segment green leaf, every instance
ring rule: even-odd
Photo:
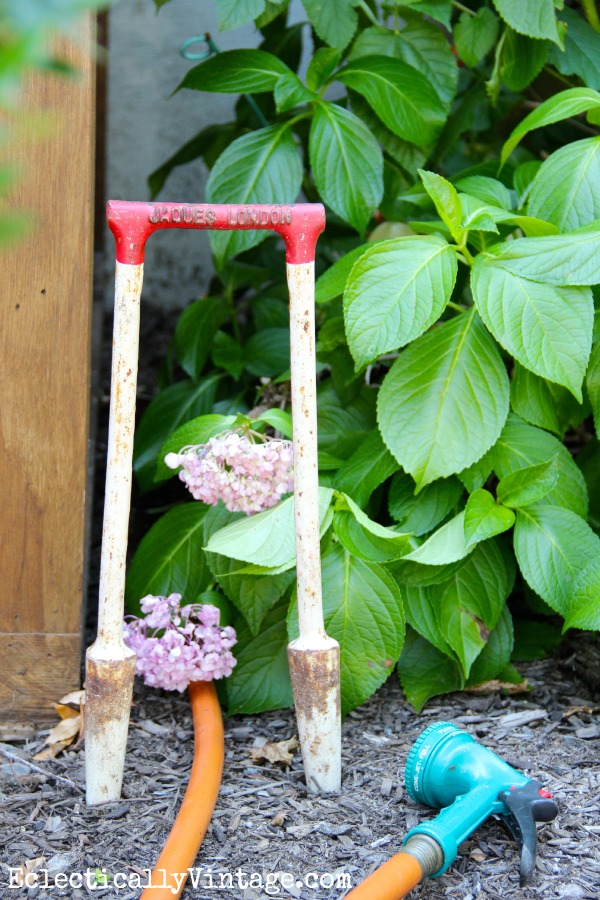
[[[589,110],[597,110],[600,106],[600,94],[588,88],[573,88],[552,96],[521,121],[511,134],[503,146],[501,156],[501,164],[505,163],[508,157],[526,134],[533,130],[580,114]]]
[[[384,379],[378,398],[378,421],[384,441],[404,469],[414,477],[419,489],[436,479],[460,472],[477,460],[496,442],[508,413],[509,385],[505,368],[494,342],[472,309],[444,323],[418,339],[402,352]]]
[[[593,347],[587,372],[586,381],[587,388],[592,407],[596,431],[596,435],[600,437],[600,340]]]
[[[479,254],[473,267],[471,285],[477,308],[484,322],[502,346],[524,366],[539,375],[566,386],[581,403],[582,398],[581,387],[590,352],[593,323],[593,302],[591,291],[585,288],[559,287],[534,281],[510,271],[484,254]],[[522,239],[535,242],[554,238]]]
[[[256,19],[255,24],[258,29],[262,29],[269,25],[272,21],[284,12],[288,7],[290,0],[266,0],[264,12]]]
[[[338,470],[335,476],[334,486],[352,497],[357,504],[362,507],[366,504],[374,490],[399,468],[398,463],[384,445],[379,430],[375,428],[358,447],[346,462]],[[407,527],[408,532],[414,530]]]
[[[403,585],[402,590],[407,623],[439,651],[447,656],[454,658],[453,651],[443,635],[436,614],[436,607],[433,601],[434,597],[430,587],[417,585]]]
[[[600,555],[600,539],[582,518],[566,509],[545,505],[537,505],[518,510],[514,536],[515,552],[522,572],[528,584],[556,611],[565,616],[571,611],[571,598],[577,577],[585,566]]]
[[[398,4],[401,7],[408,7],[412,11],[426,15],[439,22],[450,32],[451,26],[450,20],[452,11],[452,0],[401,0]]]
[[[355,556],[368,561],[383,562],[399,558],[403,553],[410,534],[398,532],[394,529],[383,526],[369,518],[349,496],[343,494],[336,504],[336,511],[334,519],[334,529],[342,545]]]
[[[556,19],[554,0],[538,0],[534,3],[524,3],[520,0],[493,0],[496,9],[505,22],[518,32],[533,38],[551,40],[562,49],[563,43]]]
[[[354,558],[341,545],[333,545],[322,561],[323,608],[326,633],[340,642],[340,658],[342,715],[366,701],[388,677],[400,655],[404,640],[405,622],[400,588],[383,567]],[[296,599],[290,606],[288,625],[291,640],[298,635]]]
[[[555,383],[536,375],[516,362],[511,383],[511,405],[514,412],[527,422],[553,432],[562,437],[567,428],[580,423],[586,416],[589,408],[586,403],[580,405],[567,389]]]
[[[571,231],[590,224],[600,218],[600,137],[593,137],[567,144],[549,156],[540,167],[530,189],[528,210],[531,215],[538,216],[556,225],[562,231]]]
[[[234,337],[227,333],[222,331],[218,331],[213,338],[211,346],[211,357],[214,365],[219,368],[223,369],[237,381],[243,373],[245,366],[245,357],[244,350],[241,345]]]
[[[478,489],[472,493],[468,500],[465,512],[464,526],[465,538],[467,545],[475,544],[508,530],[514,523],[515,517],[513,512],[496,503],[493,496],[486,490]]]
[[[496,179],[480,175],[473,175],[459,178],[455,183],[455,187],[459,190],[476,198],[493,207],[498,207],[505,210],[511,210],[513,205],[511,194],[504,184]]]
[[[254,93],[269,92],[273,90],[279,78],[283,75],[293,75],[288,66],[275,56],[262,50],[254,49],[235,49],[218,53],[190,69],[177,89],[185,88],[202,91],[232,93]]]
[[[352,109],[368,128],[373,136],[381,145],[383,149],[411,179],[416,176],[418,168],[423,165],[431,150],[431,145],[418,146],[394,134],[381,120],[375,113],[367,101],[359,94],[354,91],[349,91]],[[393,172],[395,177],[402,179],[402,172],[396,169],[392,169],[384,157],[384,194],[380,208],[383,215],[388,198],[393,202],[393,198],[396,192],[394,186],[386,185],[386,174]]]
[[[437,94],[425,76],[416,69],[396,59],[382,56],[365,56],[349,64],[336,75],[336,79],[364,96],[379,117],[393,133],[416,144],[427,143],[435,138],[446,118],[444,108]]]
[[[300,104],[312,101],[318,99],[317,94],[308,90],[302,83],[295,73],[291,72],[279,77],[275,85],[274,94],[274,98],[277,112],[282,113],[294,108]]]
[[[310,161],[319,193],[323,201],[362,234],[383,194],[383,159],[380,147],[364,123],[352,113],[333,103],[321,101],[315,108],[310,131]]]
[[[538,237],[528,237],[497,244],[477,258],[486,264],[497,264],[513,274],[529,279],[557,286],[585,286],[594,285],[600,281],[600,264],[597,258],[600,251],[600,223],[596,222],[570,233]]]
[[[528,506],[542,499],[553,489],[558,479],[559,469],[556,459],[552,459],[538,465],[522,468],[500,480],[497,489],[498,501],[508,507],[517,508]]]
[[[258,634],[264,617],[289,589],[294,581],[295,574],[294,570],[276,574],[239,574],[244,568],[244,563],[215,553],[207,553],[206,556],[213,575],[226,596],[243,615],[252,633]],[[240,513],[231,513],[220,503],[215,507],[209,508],[206,514],[204,533],[204,543],[210,542],[211,536],[234,522],[246,518]]]
[[[351,269],[358,260],[372,245],[367,243],[353,249],[334,262],[316,281],[315,290],[315,300],[316,304],[328,302],[343,294]]]
[[[397,31],[379,26],[369,27],[361,31],[353,44],[349,59],[350,63],[365,56],[387,56],[396,58],[425,75],[432,85],[445,108],[449,109],[457,87],[458,67],[447,40],[439,28],[419,15],[405,13],[401,16],[405,23],[401,30]]]
[[[367,386],[363,387],[358,395],[350,402],[343,402],[335,390],[331,380],[326,380],[317,385],[317,405],[319,454],[327,454],[342,461],[347,461],[372,431],[375,425],[375,412],[376,392]],[[339,462],[335,468],[343,463]]]
[[[434,606],[442,635],[459,659],[464,677],[468,679],[472,664],[485,646],[491,630],[495,627],[499,620],[513,585],[515,574],[514,560],[494,540],[476,548],[464,566],[460,568],[448,582],[428,588],[429,595]]]
[[[309,20],[317,35],[326,43],[340,51],[347,46],[354,34],[358,20],[354,0],[314,0],[301,0]]]
[[[439,216],[446,226],[457,243],[461,242],[463,234],[461,223],[463,213],[460,198],[454,186],[441,176],[431,172],[419,170],[419,175],[427,192],[432,199]]]
[[[308,66],[306,77],[306,83],[308,88],[312,91],[318,91],[325,85],[339,64],[341,57],[340,51],[334,48],[326,47],[322,47],[316,50]]]
[[[567,24],[563,53],[552,47],[551,62],[563,75],[578,75],[589,88],[600,89],[600,35],[584,19],[573,10],[566,8],[560,12],[559,19]]]
[[[499,27],[499,19],[489,8],[483,7],[474,16],[467,12],[463,12],[454,28],[453,34],[458,57],[470,68],[475,67],[494,46],[498,37]]]
[[[245,366],[246,370],[255,376],[264,377],[276,377],[288,371],[290,367],[290,337],[288,328],[269,328],[251,335],[244,348]]]
[[[208,203],[267,204],[271,203],[288,204],[295,201],[300,190],[303,172],[302,166],[294,140],[287,124],[271,126],[246,134],[232,142],[213,166],[206,188],[206,199]],[[231,231],[210,232],[211,242],[218,266],[222,267],[228,258],[257,245],[268,235],[269,231],[250,230],[246,231],[235,230]]]
[[[152,525],[141,540],[128,569],[125,595],[127,608],[132,614],[141,615],[140,600],[149,594],[165,596],[175,592],[181,594],[185,603],[197,602],[198,596],[209,586],[213,579],[203,549],[203,534],[206,505],[194,502],[181,505],[170,510]]]
[[[458,473],[458,478],[467,489],[471,493],[482,487],[486,483],[492,472],[494,463],[494,447],[492,447],[480,460]]]
[[[287,658],[287,635],[286,624],[287,602],[283,602],[270,611],[264,619],[260,634],[254,635],[243,621],[236,623],[237,643],[234,649],[237,663],[231,675],[226,681],[229,714],[250,714],[290,707],[294,704]]]
[[[210,352],[211,341],[218,329],[230,317],[223,298],[214,298],[204,298],[193,303],[185,309],[178,320],[175,332],[175,346],[178,362],[190,377],[198,379]]]
[[[542,163],[538,160],[531,160],[517,166],[513,174],[513,185],[517,195],[519,207],[524,207],[527,200],[534,179]]]
[[[388,500],[388,510],[391,517],[408,532],[418,536],[428,533],[447,517],[463,494],[463,485],[454,477],[437,480],[423,488],[419,493],[415,494],[416,485],[412,477],[405,473],[398,473],[392,480]]]
[[[253,420],[253,424],[266,423],[276,430],[280,432],[288,439],[292,439],[292,419],[290,413],[284,410],[273,408],[263,412]]]
[[[505,34],[505,38],[501,55],[500,78],[509,90],[519,92],[525,89],[539,73],[547,59],[550,46],[548,42],[527,37],[507,28]]]
[[[596,631],[600,630],[600,556],[597,551],[595,558],[589,562],[576,578],[572,594],[569,600],[563,631],[569,628],[577,628]]]
[[[455,251],[441,238],[433,235],[428,237],[403,237],[376,243],[363,254],[355,264],[349,276],[344,297],[344,310],[348,345],[359,369],[379,355],[409,343],[421,334],[439,318],[451,295],[456,280],[457,264]]]
[[[467,686],[479,685],[497,677],[502,681],[509,680],[519,684],[523,679],[516,674],[516,679],[512,677],[508,678],[503,674],[510,661],[514,638],[512,619],[508,608],[504,606],[498,623],[489,636],[484,647],[473,663],[467,682]]]
[[[425,565],[432,565],[436,566],[445,565],[462,559],[470,553],[472,549],[467,547],[464,534],[464,526],[465,512],[462,511],[428,537],[419,547],[403,557],[404,561],[411,561]]]
[[[287,563],[295,558],[294,497],[289,497],[275,506],[256,514],[246,517],[229,525],[212,535],[206,547],[207,551],[261,566],[277,567]],[[319,492],[319,517],[322,524],[332,499],[333,489],[320,487]]]
[[[564,507],[583,517],[587,516],[588,499],[584,478],[566,447],[556,438],[544,431],[526,424],[511,414],[494,449],[494,469],[499,479],[503,479],[508,475],[521,469],[547,462],[555,458],[559,469],[558,479],[554,487],[545,498],[544,503]]]
[[[210,439],[231,427],[237,418],[233,415],[228,416],[213,414],[200,416],[184,423],[173,431],[162,445],[158,453],[154,481],[158,482],[171,477],[175,474],[174,470],[166,466],[164,459],[169,452],[179,453],[184,447],[207,443]]]
[[[147,491],[154,487],[154,477],[158,459],[159,453],[168,435],[173,431],[185,420],[202,415],[210,411],[214,402],[217,386],[221,376],[210,376],[197,383],[189,380],[182,381],[164,389],[150,403],[142,416],[135,433],[133,468],[141,490]]]
[[[433,646],[416,632],[411,630],[407,634],[406,640],[398,666],[398,673],[400,682],[407,699],[418,713],[431,697],[462,690],[465,683],[457,663]]]

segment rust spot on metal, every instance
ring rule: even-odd
[[[116,720],[121,721],[124,717],[128,717],[131,702],[136,660],[134,656],[119,660],[94,660],[88,656],[86,670],[86,732],[102,731],[106,725]]]
[[[327,714],[328,706],[328,698],[334,694],[336,695],[336,704],[339,708],[339,647],[321,650],[300,650],[288,647],[288,659],[295,703],[298,710],[302,710],[305,717],[310,720],[314,716],[323,716]]]

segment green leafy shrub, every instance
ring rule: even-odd
[[[327,631],[341,643],[343,704],[346,711],[366,700],[396,666],[406,695],[418,709],[432,695],[490,681],[519,682],[510,654],[521,660],[555,644],[561,628],[600,629],[599,447],[600,377],[596,287],[600,281],[600,64],[600,26],[589,3],[579,11],[557,2],[414,0],[389,3],[303,0],[309,24],[286,25],[286,2],[216,2],[224,29],[254,20],[264,39],[259,49],[229,50],[191,68],[179,88],[240,94],[235,121],[205,128],[149,178],[155,196],[174,167],[201,155],[210,169],[207,202],[293,203],[300,193],[327,206],[328,229],[318,244],[319,449],[324,609]],[[186,377],[166,384],[147,410],[138,429],[135,467],[143,491],[171,476],[164,454],[207,440],[249,411],[256,428],[273,426],[289,436],[288,422],[274,407],[288,408],[288,326],[282,250],[265,232],[211,233],[217,273],[213,295],[191,304],[182,315],[174,337],[174,354]],[[128,598],[133,605],[143,593],[210,592],[235,621],[241,657],[227,688],[230,711],[260,711],[292,702],[284,649],[296,630],[291,499],[250,519],[196,503],[177,506],[156,522],[140,545],[129,573]],[[303,79],[296,74],[305,38],[312,38],[313,51]]]

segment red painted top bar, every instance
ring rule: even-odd
[[[119,263],[143,264],[146,241],[157,230],[168,228],[178,228],[210,230],[273,230],[283,238],[286,246],[286,262],[291,263],[302,263],[314,260],[316,240],[325,227],[325,212],[322,204],[254,205],[167,203],[155,203],[131,201],[107,201],[107,221],[116,241],[116,258]]]

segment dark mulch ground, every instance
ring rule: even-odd
[[[403,768],[410,746],[423,728],[440,718],[454,722],[551,790],[561,807],[557,820],[540,828],[538,862],[533,886],[520,890],[516,844],[500,824],[490,819],[461,848],[459,857],[448,873],[417,888],[412,896],[436,900],[447,898],[506,900],[542,897],[546,900],[596,900],[600,895],[600,759],[594,689],[574,673],[574,658],[598,669],[597,644],[585,636],[570,645],[568,656],[522,666],[533,690],[525,696],[454,694],[431,701],[419,716],[409,707],[394,677],[362,708],[350,714],[343,727],[343,788],[339,795],[318,798],[306,792],[299,754],[287,770],[276,764],[252,765],[248,751],[267,740],[285,740],[296,732],[292,711],[280,711],[255,717],[233,717],[226,721],[226,770],[216,812],[196,864],[211,869],[214,889],[186,887],[183,898],[243,900],[269,896],[265,891],[237,887],[236,870],[266,878],[269,873],[290,872],[298,884],[308,872],[348,875],[354,885],[397,850],[406,831],[433,813],[409,800],[403,785]],[[186,698],[138,688],[132,716],[123,801],[103,808],[87,809],[81,794],[66,783],[53,781],[53,774],[83,785],[84,750],[69,751],[56,760],[39,764],[49,775],[23,774],[20,765],[2,764],[0,830],[3,868],[0,897],[47,897],[46,888],[9,890],[7,866],[16,867],[39,856],[50,873],[106,869],[108,876],[151,868],[165,840],[184,791],[192,755],[192,727]],[[134,900],[140,890],[110,887],[52,889],[51,896],[78,899],[89,895]],[[346,891],[335,886],[315,889],[293,885],[277,896],[316,900],[342,897]],[[43,746],[44,731],[25,742],[10,745],[28,759]],[[232,873],[234,887],[217,891],[221,873]]]
[[[307,872],[349,877],[354,885],[398,850],[404,833],[432,812],[411,802],[403,786],[403,770],[409,748],[423,728],[440,719],[454,722],[551,790],[561,807],[557,820],[540,828],[537,871],[532,887],[519,889],[517,847],[498,822],[490,820],[462,845],[459,857],[448,873],[417,888],[411,896],[428,900],[448,898],[510,900],[542,897],[546,900],[597,900],[600,896],[600,726],[595,705],[600,699],[600,661],[596,639],[580,635],[552,659],[520,666],[532,686],[529,694],[517,696],[454,694],[432,700],[418,716],[407,703],[394,677],[362,708],[350,714],[343,727],[343,788],[339,795],[319,798],[306,793],[299,754],[287,770],[276,764],[256,765],[250,760],[249,749],[268,740],[284,740],[296,733],[293,712],[285,710],[254,717],[233,717],[226,722],[226,771],[215,814],[196,864],[213,872],[212,885],[184,890],[183,898],[246,900],[269,896],[310,900],[339,900],[346,892],[326,876],[320,889],[299,886]],[[163,844],[185,790],[193,749],[191,719],[186,698],[138,688],[132,719],[122,802],[99,808],[87,809],[81,792],[62,777],[83,788],[85,749],[68,751],[55,760],[39,763],[44,775],[0,756],[0,898],[68,897],[77,900],[89,896],[134,900],[141,890],[115,887],[114,876],[131,877],[152,867]],[[163,323],[147,313],[141,317],[144,330],[140,386],[142,398],[152,393],[152,377],[147,374],[161,354],[173,324],[171,315]],[[231,875],[238,884],[237,870],[266,879],[276,873],[292,873],[294,885],[284,889],[279,882],[269,893],[250,887],[218,888]],[[48,874],[48,887],[9,888],[10,870],[35,859]],[[52,875],[106,870],[108,887],[54,887]],[[91,594],[95,599],[104,452],[101,427],[98,442],[98,499],[91,567]],[[28,739],[0,745],[27,760],[44,747],[45,730],[32,731]],[[104,375],[99,406],[105,413],[109,386]],[[11,739],[6,730],[0,740]]]

